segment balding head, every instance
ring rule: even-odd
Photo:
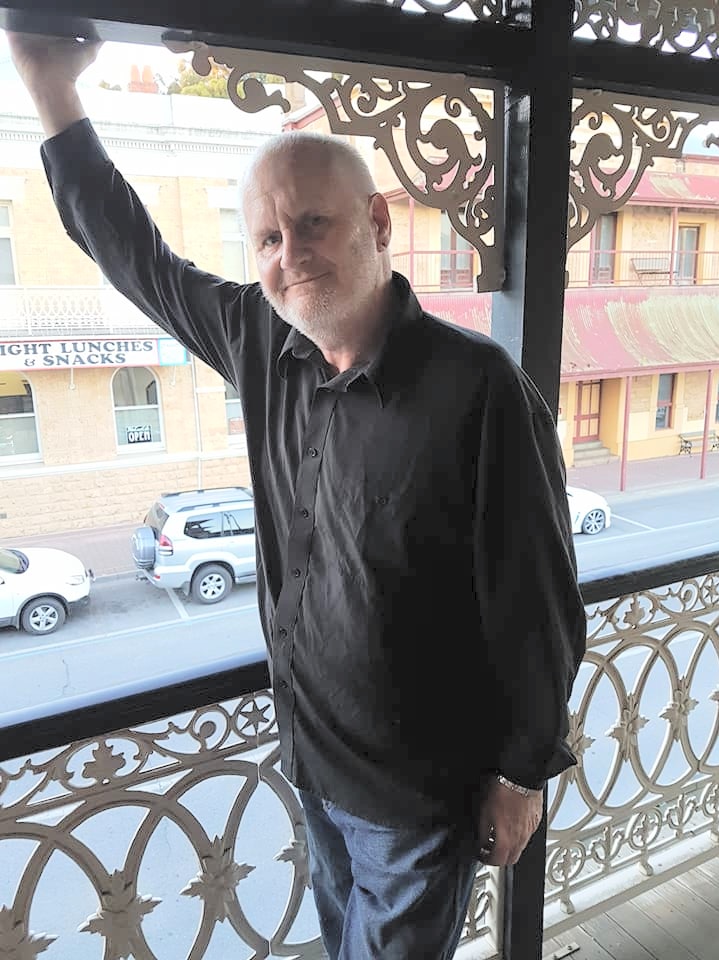
[[[326,168],[335,176],[346,178],[348,187],[359,196],[368,197],[377,192],[376,184],[364,159],[356,148],[340,138],[310,131],[290,131],[267,140],[256,152],[242,179],[240,195],[244,204],[247,193],[251,192],[261,170],[275,165],[307,161],[309,166]]]

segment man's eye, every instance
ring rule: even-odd
[[[263,247],[270,247],[276,245],[280,240],[279,236],[275,234],[267,236],[262,243]]]

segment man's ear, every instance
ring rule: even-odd
[[[374,193],[369,199],[369,210],[371,219],[374,225],[376,237],[377,248],[379,251],[386,250],[389,246],[391,238],[392,229],[391,218],[387,201],[381,193]]]

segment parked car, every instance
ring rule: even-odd
[[[571,486],[567,486],[566,490],[572,523],[572,532],[594,535],[609,527],[611,523],[611,510],[605,498],[598,494],[586,489]]]
[[[255,581],[256,575],[254,516],[254,499],[250,489],[243,487],[211,489],[164,493],[153,503],[142,524],[132,536],[132,553],[138,576],[158,587],[180,589],[197,602],[209,604],[221,601],[229,594],[234,583]]]
[[[0,626],[13,626],[29,633],[43,635],[51,633],[63,625],[71,609],[88,601],[93,573],[85,569],[80,559],[69,553],[58,549],[34,547],[25,549],[13,548],[0,548]]]

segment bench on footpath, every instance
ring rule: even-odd
[[[684,433],[679,435],[680,446],[678,454],[686,453],[691,456],[693,452],[693,447],[696,442],[701,449],[704,435],[703,430],[691,433]],[[715,430],[710,430],[707,435],[707,443],[709,452],[719,450],[719,438]]]

